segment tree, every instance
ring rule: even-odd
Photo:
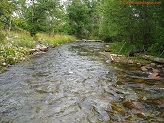
[[[101,13],[100,24],[100,33],[102,37],[106,39],[110,39],[119,41],[123,41],[123,40],[127,42],[131,45],[134,45],[141,48],[144,45],[147,49],[155,43],[160,42],[163,38],[163,20],[163,4],[159,5],[154,5],[156,4],[151,5],[147,4],[119,4],[119,1],[109,0],[102,0],[100,9]],[[133,0],[133,2],[138,2],[137,0]],[[161,42],[157,44],[161,45]],[[160,0],[159,0],[159,1],[163,2]],[[154,0],[149,0],[152,1]]]
[[[70,21],[71,29],[71,33],[77,36],[83,38],[81,37],[86,37],[88,36],[88,32],[87,28],[86,28],[89,21],[89,14],[90,10],[87,5],[82,2],[83,1],[77,0],[72,0],[71,4],[68,6],[67,10]]]
[[[0,3],[0,24],[1,28],[5,29],[6,31],[6,29],[10,31],[11,29],[12,13],[14,9],[14,4],[13,6],[12,2],[10,2],[7,0],[1,0]]]
[[[19,0],[14,3],[21,9],[19,10],[21,11],[17,12],[22,14],[18,14],[20,19],[25,20],[26,24],[27,24],[26,29],[27,30],[29,31],[31,36],[35,36],[37,33],[38,32],[54,32],[55,29],[53,28],[57,28],[56,26],[58,21],[60,18],[58,16],[60,12],[59,0],[40,0],[30,0],[27,4],[26,0],[23,1]]]

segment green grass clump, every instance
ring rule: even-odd
[[[40,33],[39,32],[38,37],[41,37],[38,39],[43,41],[42,42],[46,45],[55,45],[55,46],[68,42],[74,41],[77,39],[73,36],[67,35],[61,35],[59,34],[52,36],[42,33]]]
[[[122,54],[127,56],[130,50],[134,50],[138,48],[134,45],[130,45],[129,43],[125,42],[116,42],[112,43],[109,47],[110,51],[111,49],[113,53]]]
[[[13,32],[9,32],[8,34],[9,40],[6,40],[5,43],[12,43],[13,46],[18,47],[35,48],[33,47],[35,47],[35,43],[33,39],[33,36],[32,38],[28,32],[18,32],[20,33]]]
[[[112,50],[113,53],[122,54],[126,56],[128,56],[128,55],[131,50],[141,49],[144,47],[142,46],[137,45],[139,46],[135,45],[133,45],[127,42],[121,41],[123,42],[117,42],[111,43],[110,47],[109,45],[109,50]],[[161,42],[162,43],[157,44],[159,43],[154,44],[147,49],[146,52],[143,52],[146,54],[158,57],[164,58],[164,50],[160,50],[163,49],[164,49],[163,45],[160,45],[163,43]]]

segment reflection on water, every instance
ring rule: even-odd
[[[138,66],[130,66],[119,64],[114,64],[106,63],[104,58],[98,53],[103,50],[104,43],[92,42],[84,43],[76,42],[63,45],[51,50],[45,55],[31,60],[30,63],[26,63],[22,65],[17,65],[10,68],[10,70],[0,75],[0,122],[9,123],[101,123],[118,122],[122,123],[157,122],[163,122],[164,113],[164,84],[162,80],[150,80],[145,73],[138,73]]]

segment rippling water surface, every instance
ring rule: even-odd
[[[3,123],[102,123],[145,123],[149,122],[152,123],[163,122],[164,113],[164,82],[161,80],[152,80],[148,79],[146,73],[139,72],[139,67],[133,65],[129,66],[121,64],[108,63],[103,56],[98,53],[104,50],[104,43],[94,42],[85,43],[81,42],[75,42],[56,47],[55,49],[51,49],[47,54],[34,58],[27,63],[25,63],[11,67],[8,71],[0,75],[0,122]]]

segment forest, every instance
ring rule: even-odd
[[[43,39],[45,34],[52,37],[58,34],[58,37],[65,36],[71,40],[75,40],[75,37],[79,39],[99,39],[113,44],[109,47],[114,50],[112,51],[118,52],[122,47],[121,54],[127,55],[130,50],[134,50],[138,49],[145,52],[144,53],[160,57],[164,57],[164,5],[162,0],[150,0],[146,3],[145,1],[133,0],[0,0],[0,38],[1,48],[0,46],[1,53],[1,57],[5,57],[5,52],[7,56],[12,55],[10,52],[6,53],[9,48],[9,41],[5,38],[10,38],[10,34],[23,32],[22,36],[26,38],[11,42],[10,40],[10,44],[14,45],[16,50],[20,53],[20,48],[17,49],[17,47],[24,46],[23,52],[26,51],[26,48],[35,46],[31,40],[39,40],[39,34],[42,33]],[[62,42],[63,38],[58,42]],[[29,33],[30,36],[26,37]],[[3,58],[0,59],[3,61]]]

